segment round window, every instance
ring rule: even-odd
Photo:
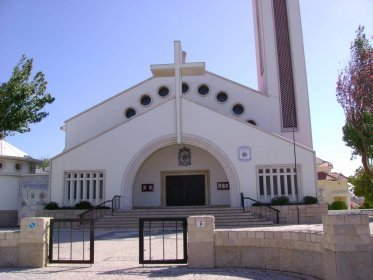
[[[223,103],[227,101],[228,97],[228,95],[224,92],[219,92],[216,97],[217,101],[221,103]]]
[[[257,125],[255,121],[250,119],[246,121],[248,122],[247,123],[251,124],[255,126]]]
[[[232,109],[233,113],[238,116],[243,114],[244,110],[244,109],[243,105],[238,103],[239,104],[235,104]]]
[[[150,105],[152,100],[150,96],[148,95],[144,95],[140,98],[140,102],[143,106],[147,106]]]
[[[189,85],[188,84],[184,82],[183,84],[182,82],[182,93],[187,93],[189,90]]]
[[[0,161],[0,170],[3,169],[4,165],[3,162]]]
[[[160,97],[165,97],[169,95],[169,91],[168,87],[164,86],[163,85],[160,89],[159,87],[158,94]]]
[[[199,85],[198,92],[199,94],[203,96],[207,95],[209,92],[209,87],[206,85],[201,85],[200,87]]]
[[[125,115],[128,119],[136,115],[136,113],[135,109],[131,108],[129,108],[125,111]]]

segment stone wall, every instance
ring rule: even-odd
[[[373,262],[372,239],[369,224],[369,219],[368,215],[354,214],[340,214],[338,215],[328,215],[324,217],[324,237],[323,241],[324,247],[325,273],[325,279],[334,279],[342,280],[359,279],[371,279],[373,272]]]
[[[16,230],[3,230],[5,231],[0,231],[0,267],[11,267],[18,266],[19,246],[20,235],[20,231]]]
[[[213,216],[194,216],[188,218],[188,263],[190,267],[237,267],[270,269],[295,272],[316,277],[320,279],[332,280],[369,279],[373,273],[373,236],[369,228],[369,219],[367,214],[339,214],[335,215],[326,215],[323,219],[323,228],[319,225],[296,225],[290,226],[221,230],[215,230]]]
[[[45,267],[48,262],[48,253],[49,229],[50,219],[41,217],[31,217],[29,218],[22,218],[21,223],[20,230],[8,230],[0,231],[0,267]]]
[[[50,217],[56,219],[79,219],[80,217],[81,216],[78,216],[88,210],[85,209],[81,210],[73,209],[68,209],[64,210],[36,210],[35,212],[35,216],[38,217]]]
[[[292,205],[274,206],[270,206],[280,211],[279,216],[280,224],[298,224],[298,210],[299,212],[299,224],[315,224],[322,223],[322,217],[328,213],[327,204],[313,204],[309,205]],[[258,206],[253,206],[249,208],[251,208],[254,212],[259,213],[266,213],[268,207]]]
[[[277,230],[273,227],[261,230],[215,230],[215,263],[216,267],[235,267],[256,268],[289,271],[295,272],[322,278],[322,271],[324,270],[323,253],[323,237],[322,232],[299,232],[288,230],[283,231]]]

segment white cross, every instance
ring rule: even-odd
[[[177,143],[181,143],[181,104],[182,82],[182,76],[203,75],[205,72],[205,64],[202,62],[186,63],[183,58],[183,54],[180,41],[174,41],[174,64],[167,64],[151,65],[150,67],[154,77],[168,77],[175,76],[176,111],[176,127]]]

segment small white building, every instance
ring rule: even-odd
[[[179,41],[174,42],[174,63],[149,66],[152,74],[150,78],[67,120],[64,125],[65,134],[65,150],[51,160],[50,175],[50,199],[64,206],[72,206],[80,201],[89,201],[96,205],[117,195],[122,195],[121,208],[130,209],[136,207],[221,206],[240,207],[240,192],[247,196],[266,202],[277,196],[288,196],[291,201],[301,200],[305,196],[317,196],[315,154],[312,148],[312,137],[299,4],[296,0],[262,0],[253,2],[256,38],[258,80],[259,84],[258,91],[207,71],[204,62],[187,62]]]
[[[18,203],[20,181],[23,176],[35,173],[36,166],[40,161],[33,158],[9,143],[3,139],[0,142],[0,189],[1,193],[0,198],[0,226],[12,226],[17,225],[19,204]]]
[[[342,201],[347,204],[348,209],[351,209],[351,200],[352,194],[349,190],[349,186],[347,177],[340,173],[332,172],[333,166],[330,162],[323,160],[319,158],[316,158],[318,177],[318,191],[320,196],[320,200],[325,202],[331,204],[335,201]]]

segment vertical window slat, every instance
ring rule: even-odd
[[[298,195],[299,191],[299,188],[297,172],[298,170],[292,166],[267,166],[262,168],[258,168],[258,189],[260,200],[268,202],[273,198],[277,196],[287,196],[290,200],[294,201]]]
[[[67,205],[65,206],[70,206],[74,205],[78,201],[85,200],[91,202],[94,206],[102,202],[104,197],[104,191],[105,180],[103,172],[93,172],[85,171],[83,172],[66,172],[64,178],[65,178],[64,189],[64,201]]]

